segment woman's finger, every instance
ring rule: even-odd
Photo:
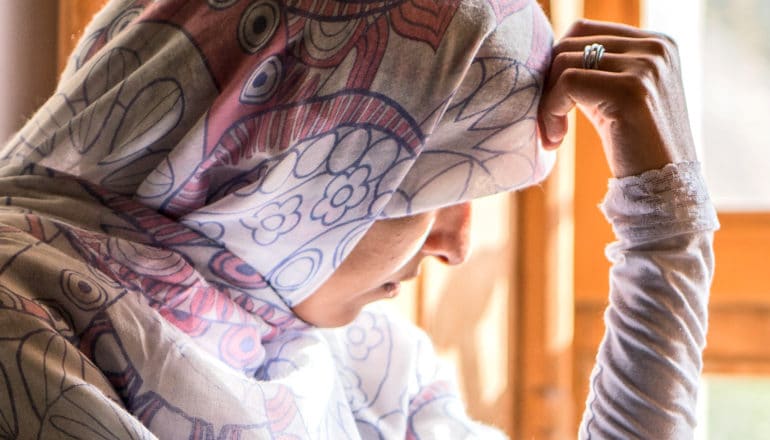
[[[597,69],[606,72],[614,72],[618,73],[625,72],[634,73],[642,75],[648,75],[648,72],[656,72],[658,68],[655,57],[647,55],[636,55],[620,54],[605,52],[598,64]],[[553,60],[547,83],[546,89],[551,88],[564,71],[571,68],[583,68],[583,53],[570,52],[566,52],[557,55]]]
[[[585,46],[595,43],[601,43],[605,48],[608,53],[646,53],[659,55],[663,55],[670,50],[668,40],[657,36],[653,36],[644,38],[634,38],[602,35],[600,36],[586,36],[565,38],[559,41],[553,48],[553,55],[554,57],[561,53],[570,52],[582,52]]]
[[[538,126],[545,147],[556,147],[562,142],[567,130],[567,114],[578,105],[600,134],[611,171],[617,177],[636,174],[675,161],[690,160],[695,155],[692,138],[687,119],[676,44],[669,37],[620,24],[583,20],[576,23],[555,47],[553,61],[541,101],[538,117]],[[584,49],[594,43],[603,45],[605,50],[600,61],[590,69],[583,68]]]
[[[575,22],[564,35],[563,38],[587,36],[594,36],[611,35],[628,37],[633,38],[646,38],[654,35],[650,32],[646,31],[624,24],[581,19]]]
[[[539,109],[539,118],[541,131],[545,136],[544,143],[547,148],[560,144],[566,134],[567,125],[566,120],[567,114],[578,104],[587,107],[602,107],[609,113],[608,105],[628,104],[633,105],[632,100],[623,101],[630,97],[641,95],[638,90],[641,83],[639,78],[635,74],[628,72],[611,72],[578,68],[573,67],[565,70],[558,76],[552,87],[544,92]]]

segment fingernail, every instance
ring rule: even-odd
[[[546,136],[547,140],[550,145],[555,145],[560,143],[563,137],[560,129],[553,123],[546,123],[545,126]]]
[[[544,120],[544,126],[546,133],[545,133],[550,143],[556,146],[560,145],[566,135],[568,128],[568,122],[566,117],[557,117],[551,116]]]

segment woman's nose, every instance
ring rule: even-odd
[[[423,253],[437,258],[450,265],[462,264],[469,257],[471,240],[470,236],[471,218],[471,202],[466,202],[461,204],[449,206],[438,210],[431,230],[422,248]]]

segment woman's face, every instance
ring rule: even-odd
[[[407,217],[376,221],[330,278],[309,297],[293,308],[294,313],[307,322],[320,327],[334,327],[348,324],[359,314],[363,306],[378,299],[390,298],[398,294],[400,282],[417,276],[421,259],[431,255],[450,265],[459,264],[466,260],[470,249],[470,202],[465,203]]]

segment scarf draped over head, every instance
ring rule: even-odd
[[[430,343],[415,328],[366,310],[351,325],[335,330],[310,329],[290,311],[330,276],[375,220],[406,216],[542,181],[554,164],[554,154],[543,150],[536,135],[536,111],[553,42],[549,25],[535,0],[111,0],[92,22],[71,57],[54,96],[0,151],[0,258],[0,329],[4,336],[0,359],[0,433],[39,429],[38,438],[69,430],[71,438],[102,430],[119,438],[172,438],[466,438],[473,431],[450,380],[440,375]]]
[[[207,237],[228,252],[206,254],[207,262],[187,254],[196,266],[208,267],[234,283],[279,298],[290,307],[308,297],[335,269],[376,219],[404,216],[535,183],[547,176],[555,157],[538,146],[536,112],[546,67],[550,62],[551,31],[540,9],[529,0],[408,1],[228,0],[112,0],[92,22],[70,60],[55,95],[2,152],[2,174],[51,173],[75,177],[107,193],[130,197],[136,202]]]

